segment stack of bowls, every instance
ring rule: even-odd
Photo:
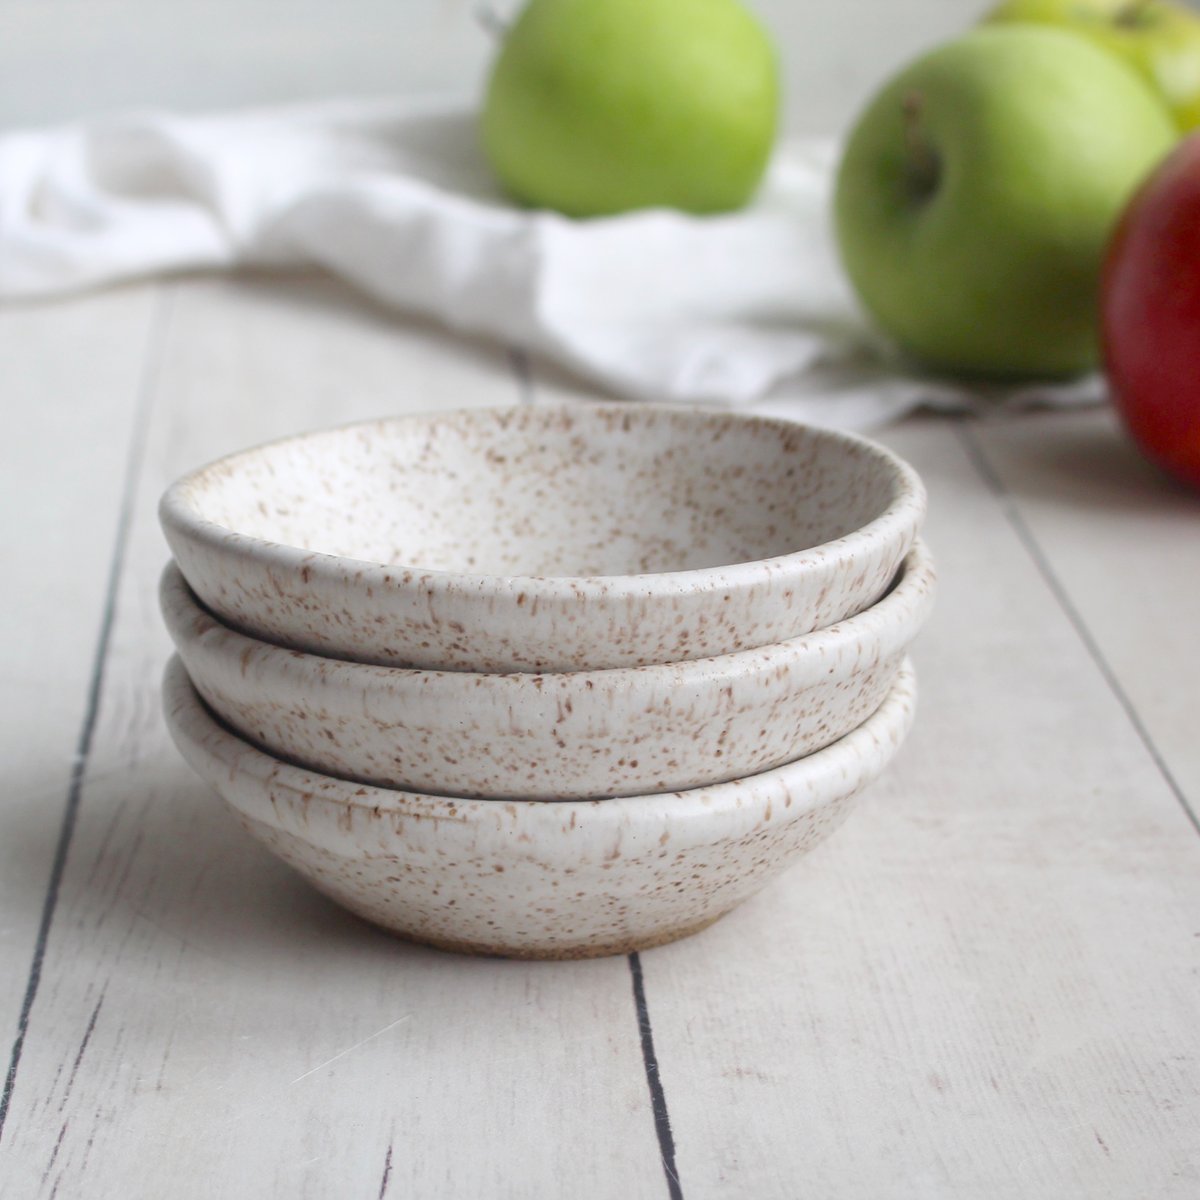
[[[918,476],[891,453],[863,439],[769,419],[700,411],[615,405],[480,410],[400,418],[296,437],[228,457],[181,479],[164,496],[159,513],[175,559],[162,577],[161,605],[178,654],[165,675],[165,712],[180,751],[264,844],[346,908],[409,938],[455,949],[534,958],[618,953],[675,939],[713,922],[837,826],[855,796],[886,767],[911,724],[916,686],[905,656],[933,601],[934,569],[918,536],[926,501]]]

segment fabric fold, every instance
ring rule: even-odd
[[[869,427],[922,405],[962,409],[1006,405],[1079,405],[1104,398],[1100,380],[983,388],[920,377],[893,357],[860,314],[838,264],[828,215],[836,148],[831,141],[793,141],[781,145],[757,200],[742,213],[699,218],[660,209],[583,222],[518,208],[499,193],[477,147],[474,116],[460,104],[343,101],[219,115],[128,114],[63,128],[0,135],[0,299],[47,296],[170,272],[250,266],[321,266],[386,304],[547,356],[611,393],[633,399],[744,406],[845,427]]]

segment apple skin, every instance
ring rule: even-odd
[[[1102,329],[1105,363],[1114,403],[1128,432],[1147,457],[1194,488],[1200,489],[1200,194],[1200,136],[1186,138],[1136,195],[1118,226],[1105,263],[1102,287]]]
[[[1098,361],[1097,302],[1101,264],[1108,239],[1129,196],[1178,138],[1166,109],[1131,68],[1076,35],[1036,25],[981,27],[919,59],[885,86],[857,121],[840,164],[835,193],[835,227],[842,260],[860,298],[885,333],[910,355],[945,372],[996,378],[1065,377],[1088,370]]]
[[[530,0],[507,34],[488,83],[481,123],[483,149],[501,183],[519,202],[582,217],[664,206],[701,214],[737,209],[751,198],[763,175],[775,138],[779,100],[778,69],[772,40],[738,0]]]
[[[1182,133],[1200,127],[1200,15],[1180,5],[1158,0],[1006,0],[985,18],[993,22],[1041,22],[1077,32],[1126,60],[1152,85],[1170,109]]]

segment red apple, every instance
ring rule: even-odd
[[[1148,457],[1188,484],[1200,489],[1200,133],[1183,141],[1140,189],[1121,218],[1107,254],[1102,285],[1102,331],[1105,363],[1115,404],[1129,433]]]

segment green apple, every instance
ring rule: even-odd
[[[1126,200],[1178,136],[1165,107],[1129,66],[1076,35],[1036,25],[982,27],[916,61],[886,85],[856,122],[839,167],[835,197],[836,233],[844,265],[864,305],[903,349],[941,370],[998,377],[1068,376],[1096,363],[1099,274],[1106,242]]]
[[[757,21],[737,0],[530,0],[506,35],[488,83],[481,128],[483,148],[502,185],[521,202],[581,217],[659,206],[706,214],[739,208],[751,197],[761,179],[774,141],[778,106],[777,66],[772,42]]]
[[[1148,80],[1169,106],[1182,132],[1200,127],[1200,15],[1184,7],[1161,0],[1006,0],[986,17],[989,22],[1033,22],[1060,26],[1081,34],[1121,56]]]

